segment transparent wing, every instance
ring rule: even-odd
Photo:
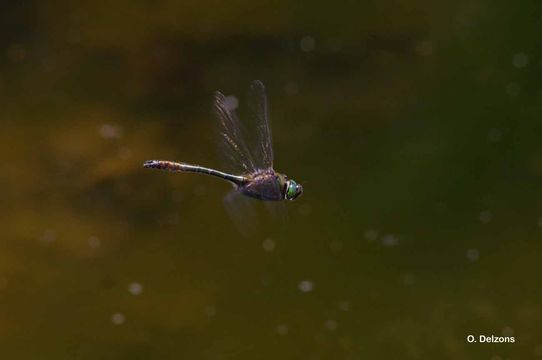
[[[248,99],[248,110],[249,110],[247,122],[250,131],[255,133],[251,145],[254,160],[254,164],[257,169],[268,169],[273,167],[273,157],[272,138],[265,87],[261,81],[256,80],[251,83]]]
[[[287,223],[288,215],[288,209],[286,206],[284,201],[268,201],[264,203],[264,204],[270,216],[270,218],[275,226],[275,228],[282,228]]]
[[[225,208],[230,219],[239,233],[246,238],[259,238],[267,236],[278,229],[283,228],[287,221],[287,210],[284,202],[274,201],[261,201],[247,197],[235,189],[227,194],[224,199]]]
[[[226,98],[221,92],[216,92],[214,99],[214,112],[219,122],[220,153],[223,159],[226,170],[238,174],[248,174],[252,173],[256,170],[253,158],[244,140],[244,131],[240,122],[232,106],[227,103]]]
[[[243,195],[238,191],[234,189],[227,194],[224,199],[224,205],[231,220],[239,232],[241,234],[246,238],[256,237],[255,236],[260,225],[256,210],[257,200],[249,198]]]

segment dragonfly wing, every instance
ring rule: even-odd
[[[220,92],[216,92],[214,99],[214,112],[219,122],[219,136],[221,148],[220,153],[223,157],[227,170],[239,174],[246,174],[253,173],[256,169],[252,156],[245,142],[244,137],[245,132],[232,106],[228,104],[224,95]]]
[[[255,134],[251,148],[253,149],[254,163],[257,169],[268,169],[273,167],[273,155],[272,138],[266,92],[263,83],[258,80],[254,80],[250,87],[248,99],[248,108],[249,112],[248,120],[249,130]]]
[[[231,220],[237,229],[244,237],[248,238],[252,237],[256,234],[260,224],[259,221],[256,210],[256,200],[244,196],[236,189],[229,192],[224,199],[224,205]]]
[[[271,228],[283,227],[287,221],[287,210],[283,201],[260,201],[244,195],[237,188],[226,195],[224,199],[224,205],[231,220],[239,232],[246,238],[253,238],[264,233]]]
[[[265,201],[265,206],[275,227],[284,227],[287,222],[288,218],[288,210],[283,201]]]

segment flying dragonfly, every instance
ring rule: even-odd
[[[249,124],[252,131],[251,137],[245,136],[244,129],[235,111],[229,103],[223,93],[216,91],[214,98],[214,112],[219,123],[219,136],[222,149],[221,153],[226,159],[231,171],[225,172],[210,168],[186,163],[163,160],[149,160],[144,162],[143,167],[175,172],[197,173],[213,176],[227,181],[234,185],[233,195],[240,194],[252,198],[264,201],[294,200],[303,194],[303,186],[284,174],[276,172],[273,168],[273,151],[272,140],[265,87],[261,81],[257,80],[251,83],[249,94]],[[246,144],[254,144],[251,148]]]

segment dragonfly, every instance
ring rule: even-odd
[[[208,175],[225,180],[234,186],[233,194],[229,195],[230,199],[234,194],[241,194],[247,197],[264,201],[280,201],[284,200],[293,201],[303,194],[303,186],[283,173],[276,172],[273,168],[273,162],[274,158],[266,92],[263,82],[256,80],[251,83],[249,91],[249,114],[247,123],[241,123],[231,103],[221,91],[215,92],[213,105],[214,113],[219,123],[219,137],[221,149],[220,153],[224,156],[229,171],[221,171],[211,168],[180,162],[164,160],[149,160],[144,162],[143,167],[174,172],[196,173]],[[251,136],[246,136],[247,126],[243,125],[249,125]]]

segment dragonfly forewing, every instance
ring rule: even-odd
[[[261,81],[256,80],[251,83],[248,98],[248,107],[249,113],[247,117],[249,131],[255,134],[249,139],[254,139],[251,148],[255,167],[259,169],[269,169],[273,167],[273,155],[272,136],[270,122],[268,105],[265,87]]]
[[[220,92],[216,92],[214,100],[214,112],[216,117],[219,122],[218,133],[220,147],[219,152],[223,160],[226,170],[240,174],[249,174],[255,172],[256,169],[252,155],[249,150],[244,139],[246,138],[242,125],[234,110],[227,104],[225,96]]]

